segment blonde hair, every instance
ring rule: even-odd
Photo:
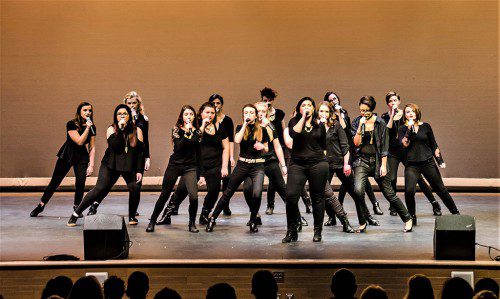
[[[327,125],[330,127],[332,127],[335,123],[336,116],[334,112],[333,104],[331,102],[327,101],[322,101],[318,106],[317,110],[318,118],[319,120],[319,111],[322,105],[327,107],[329,112],[329,116],[327,120]]]
[[[126,104],[127,100],[135,98],[138,101],[139,105],[137,110],[139,111],[136,111],[144,116],[145,116],[145,110],[142,99],[139,94],[135,91],[130,91],[130,92],[126,94],[124,98],[123,103]]]
[[[262,142],[263,137],[263,133],[262,128],[259,124],[259,122],[257,118],[256,117],[255,124],[253,130],[254,135],[254,139],[260,142]],[[244,109],[247,108],[252,108],[256,111],[255,112],[257,116],[257,109],[255,105],[251,104],[247,104],[243,106],[242,110],[242,114],[243,116]],[[248,138],[250,134],[250,129],[248,126],[245,128],[244,137],[243,135],[244,140],[248,140]],[[245,119],[242,120],[245,121]]]
[[[268,104],[265,102],[264,102],[260,101],[262,102],[257,102],[253,105],[258,109],[258,106],[265,106],[266,108],[266,114],[265,116],[266,118],[270,116],[269,115]],[[257,112],[258,114],[258,111]]]

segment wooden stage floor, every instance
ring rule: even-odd
[[[417,194],[417,207],[418,225],[412,233],[402,233],[403,224],[399,218],[388,215],[388,203],[380,193],[376,193],[385,215],[375,217],[382,223],[379,227],[369,226],[367,234],[346,234],[341,231],[341,226],[323,227],[323,241],[319,243],[312,243],[312,226],[304,227],[303,232],[299,234],[299,242],[290,244],[282,244],[281,240],[286,231],[286,224],[284,204],[278,196],[276,202],[275,215],[264,215],[266,193],[263,194],[263,204],[261,210],[263,225],[259,227],[259,233],[250,233],[245,225],[249,217],[249,213],[241,193],[236,193],[231,202],[232,217],[221,216],[213,233],[206,233],[200,225],[200,233],[195,234],[187,232],[187,200],[182,204],[179,215],[172,217],[172,226],[157,226],[154,233],[145,233],[149,217],[159,193],[155,192],[143,192],[140,207],[139,226],[126,226],[133,244],[130,253],[129,260],[167,259],[172,260],[223,259],[261,260],[266,259],[279,260],[318,259],[322,260],[331,259],[339,260],[428,261],[433,261],[433,241],[434,219],[430,205],[421,193]],[[70,254],[83,258],[83,220],[79,219],[78,226],[71,228],[65,225],[72,211],[73,193],[60,192],[55,194],[43,213],[38,218],[30,218],[29,213],[36,206],[41,193],[0,193],[0,258],[1,262],[14,261],[41,261],[45,255]],[[476,217],[476,242],[499,248],[499,197],[497,193],[454,193],[453,196],[461,213]],[[99,209],[98,213],[126,215],[128,207],[128,194],[123,192],[110,193]],[[353,202],[348,196],[345,204],[352,226],[357,228],[357,219]],[[487,249],[476,246],[476,261],[490,261]],[[303,204],[299,203],[301,210],[311,226],[313,221],[312,214],[305,214]],[[443,214],[449,214],[445,209],[443,205]],[[200,193],[201,202],[205,193]],[[405,194],[399,193],[401,199]]]

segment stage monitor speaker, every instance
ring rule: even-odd
[[[475,260],[475,241],[476,237],[475,218],[467,215],[446,215],[444,216],[436,217],[434,235],[434,256],[436,260]]]
[[[83,231],[84,237],[84,260],[90,260],[124,259],[128,257],[129,251],[129,237],[123,216],[100,214],[88,216],[84,218],[84,227]]]

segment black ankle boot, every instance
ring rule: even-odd
[[[301,216],[299,220],[300,224],[303,226],[308,226],[308,224],[307,220],[303,217]]]
[[[199,219],[199,224],[202,225],[207,225],[208,223],[208,221],[209,211],[205,209],[202,209]]]
[[[383,215],[383,212],[380,207],[379,202],[375,202],[373,206],[373,208],[374,214],[379,215]]]
[[[196,220],[190,220],[189,222],[188,229],[189,227],[189,232],[196,233],[200,232],[199,231],[196,226],[195,221]]]
[[[154,232],[155,228],[155,223],[154,221],[150,221],[147,227],[146,232]]]
[[[282,240],[282,244],[283,243],[297,242],[298,238],[298,235],[297,230],[293,229],[288,229],[286,235]]]
[[[366,218],[368,219],[366,219],[369,225],[375,226],[379,226],[380,224],[374,217],[370,215],[370,216]]]
[[[315,227],[314,230],[313,242],[320,242],[322,239],[322,228],[319,228]]]
[[[344,216],[343,216],[339,218],[341,223],[342,223],[343,227],[343,232],[350,233],[355,233],[355,230],[351,227],[347,217],[345,214]]]
[[[396,216],[398,215],[395,209],[391,206],[389,209],[389,214],[392,216]]]
[[[99,203],[98,202],[94,202],[90,207],[88,212],[87,215],[87,216],[94,215],[97,213],[97,209],[99,205]]]
[[[206,227],[206,232],[212,232],[216,224],[215,218],[211,217],[210,216],[209,221]]]
[[[166,207],[162,216],[160,219],[156,224],[161,225],[170,225],[171,223],[171,216],[174,213],[176,208],[178,208],[178,205],[171,199]]]
[[[274,210],[274,207],[272,207],[268,206],[265,212],[266,215],[272,215]]]
[[[415,226],[417,225],[417,216],[413,214],[412,216],[411,214],[412,220],[412,225]]]
[[[39,213],[41,213],[44,209],[45,205],[38,204],[35,208],[30,214],[30,217],[37,217]]]
[[[252,221],[251,220],[249,226],[250,232],[256,233],[254,232],[258,232],[258,227],[256,222]]]
[[[78,218],[79,217],[75,216],[75,214],[74,215],[73,213],[68,221],[67,226],[72,227],[76,226],[76,223]]]
[[[432,202],[431,202],[433,209],[433,214],[436,216],[440,216],[442,215],[441,208],[441,207],[439,203],[440,202],[434,201]]]
[[[324,226],[335,226],[337,224],[336,219],[335,217],[329,217],[328,221],[324,223]]]
[[[231,216],[232,214],[231,209],[230,211],[229,205],[226,205],[223,209],[223,214],[226,216]]]

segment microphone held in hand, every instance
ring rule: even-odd
[[[362,124],[361,129],[361,135],[362,137],[365,133],[365,124]]]
[[[92,125],[91,124],[90,129],[93,135],[96,135],[94,129]],[[86,117],[87,122],[91,121],[90,117]]]
[[[250,118],[246,118],[245,121],[248,125],[251,121],[251,119]]]
[[[121,119],[118,124],[120,129],[120,130],[124,130],[126,123],[125,119]]]

